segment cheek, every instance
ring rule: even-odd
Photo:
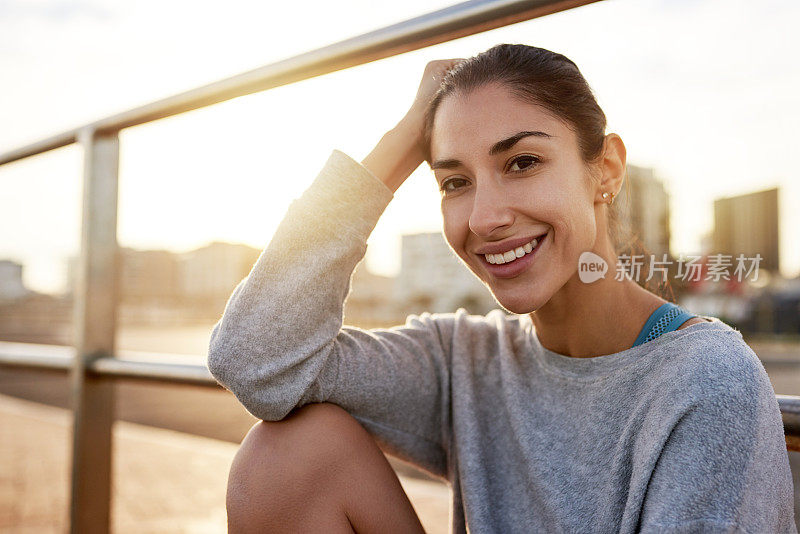
[[[442,208],[443,228],[444,236],[448,243],[459,256],[464,257],[465,253],[464,249],[469,232],[469,214],[464,214],[462,209],[460,209],[456,206],[443,204]]]
[[[445,216],[443,223],[443,229],[444,235],[447,241],[452,248],[457,251],[463,248],[464,244],[465,234],[458,224],[455,224],[452,218]]]
[[[577,257],[583,252],[591,250],[594,246],[596,235],[597,224],[595,218],[595,214],[592,205],[584,200],[582,197],[577,197],[573,201],[565,205],[563,213],[565,216],[561,219],[563,240],[571,255]]]

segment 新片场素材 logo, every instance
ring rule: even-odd
[[[601,278],[604,278],[608,270],[608,264],[602,257],[590,251],[587,251],[582,253],[579,259],[578,274],[581,281],[585,283],[591,283]]]

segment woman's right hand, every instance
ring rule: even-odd
[[[406,114],[394,128],[386,133],[369,155],[362,161],[363,165],[394,192],[417,167],[425,160],[424,139],[423,131],[425,111],[439,87],[446,72],[463,59],[431,60],[426,66],[414,102]]]
[[[433,97],[440,86],[442,80],[446,73],[457,64],[463,60],[463,58],[455,58],[429,61],[426,66],[415,98],[410,108],[401,122],[415,126],[419,129],[421,140],[425,112]]]

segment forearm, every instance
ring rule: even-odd
[[[385,134],[371,152],[360,162],[393,192],[415,171],[424,160],[424,156],[421,147],[421,127],[419,121],[406,117]]]

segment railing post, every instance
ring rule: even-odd
[[[73,414],[72,465],[70,516],[70,533],[107,533],[110,529],[112,447],[112,427],[114,416],[114,385],[112,380],[86,372],[88,364],[97,357],[115,354],[118,265],[117,216],[119,150],[118,132],[99,134],[88,127],[79,132],[78,140],[84,150],[84,170],[81,244],[75,289],[74,326],[75,359],[71,374],[71,390]]]

